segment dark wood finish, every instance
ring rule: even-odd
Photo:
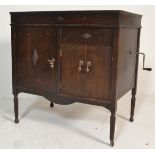
[[[135,53],[139,52],[139,46],[141,23],[141,15],[139,15],[123,11],[105,11],[99,10],[97,11],[59,11],[37,12],[11,12],[11,27],[12,49],[12,75],[14,99],[15,121],[18,124],[18,99],[17,95],[22,92],[43,96],[51,101],[50,107],[54,106],[53,102],[60,104],[70,104],[74,102],[81,102],[105,107],[111,112],[110,121],[110,145],[114,146],[114,138],[117,104],[117,100],[129,91],[132,90],[131,108],[130,121],[133,121],[138,70],[138,55]],[[130,54],[131,51],[136,54]]]

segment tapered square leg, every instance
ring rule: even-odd
[[[110,145],[113,146],[114,146],[114,138],[115,126],[115,122],[116,118],[115,113],[117,112],[111,112],[110,121]]]
[[[136,99],[135,95],[136,95],[135,89],[133,89],[132,92],[131,105],[130,117],[129,121],[130,119],[130,122],[133,122],[134,120],[134,115],[135,103]]]
[[[134,88],[132,90],[131,107],[130,116],[130,120],[129,118],[130,122],[132,122],[134,121],[134,112],[135,106],[136,96],[135,98],[137,90],[137,85],[138,71],[139,56],[138,54],[136,57],[135,75],[134,84]],[[139,51],[139,47],[140,43],[139,45],[140,41],[140,33],[141,29],[139,27],[138,32],[138,36],[137,40],[138,46],[137,47],[137,51]]]
[[[18,95],[14,95],[14,109],[15,119],[15,123],[19,123],[18,114]]]

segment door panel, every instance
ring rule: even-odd
[[[84,95],[85,90],[84,84],[85,86],[85,77],[84,79],[85,74],[83,73],[83,69],[82,67],[80,72],[78,69],[79,63],[80,60],[84,61],[84,55],[83,51],[84,49],[82,40],[80,40],[79,32],[78,31],[74,31],[74,36],[70,33],[72,33],[72,29],[70,32],[70,29],[66,28],[63,28],[61,36],[62,36],[61,41],[61,48],[62,52],[61,63],[61,90],[60,90],[62,94],[72,95],[74,96],[83,97]]]
[[[107,100],[110,98],[111,76],[112,51],[113,35],[113,28],[87,28],[67,27],[62,29],[61,38],[61,48],[62,52],[61,63],[61,93],[66,95],[70,95],[87,98],[99,100]],[[85,62],[80,73],[78,70],[79,60],[83,60]],[[87,63],[89,60],[92,66],[88,67],[89,71],[86,71],[87,67]]]
[[[90,71],[86,74],[86,79],[85,88],[87,91],[85,92],[86,97],[90,98],[90,97],[95,99],[102,100],[108,100],[110,97],[110,91],[111,73],[111,54],[112,48],[110,47],[103,47],[102,45],[98,45],[90,48],[88,48],[87,58],[87,62],[90,61],[91,63]]]
[[[16,80],[18,86],[32,89],[50,91],[55,91],[56,85],[56,63],[58,62],[55,62],[55,68],[51,69],[49,65],[48,59],[56,58],[56,47],[57,43],[56,38],[56,29],[54,28],[33,27],[32,27],[19,27],[17,32],[16,33],[15,49],[16,55],[17,60],[16,61],[17,78],[17,82]]]

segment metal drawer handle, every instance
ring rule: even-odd
[[[48,61],[51,68],[54,69],[55,65],[54,67],[55,62],[55,58],[51,58],[53,59],[49,59]]]
[[[86,70],[87,74],[90,70],[90,68],[92,65],[91,61],[87,61],[87,65]]]
[[[84,66],[84,61],[82,60],[80,60],[79,63],[78,69],[80,73],[82,69],[83,64]]]

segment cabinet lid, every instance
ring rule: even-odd
[[[11,16],[11,24],[37,24],[44,24],[44,26],[49,24],[55,24],[74,25],[86,25],[90,26],[97,25],[95,26],[115,27],[119,26],[128,27],[141,27],[141,19],[142,15],[137,14],[121,10],[72,10],[68,11],[38,11],[18,12],[10,12]]]

